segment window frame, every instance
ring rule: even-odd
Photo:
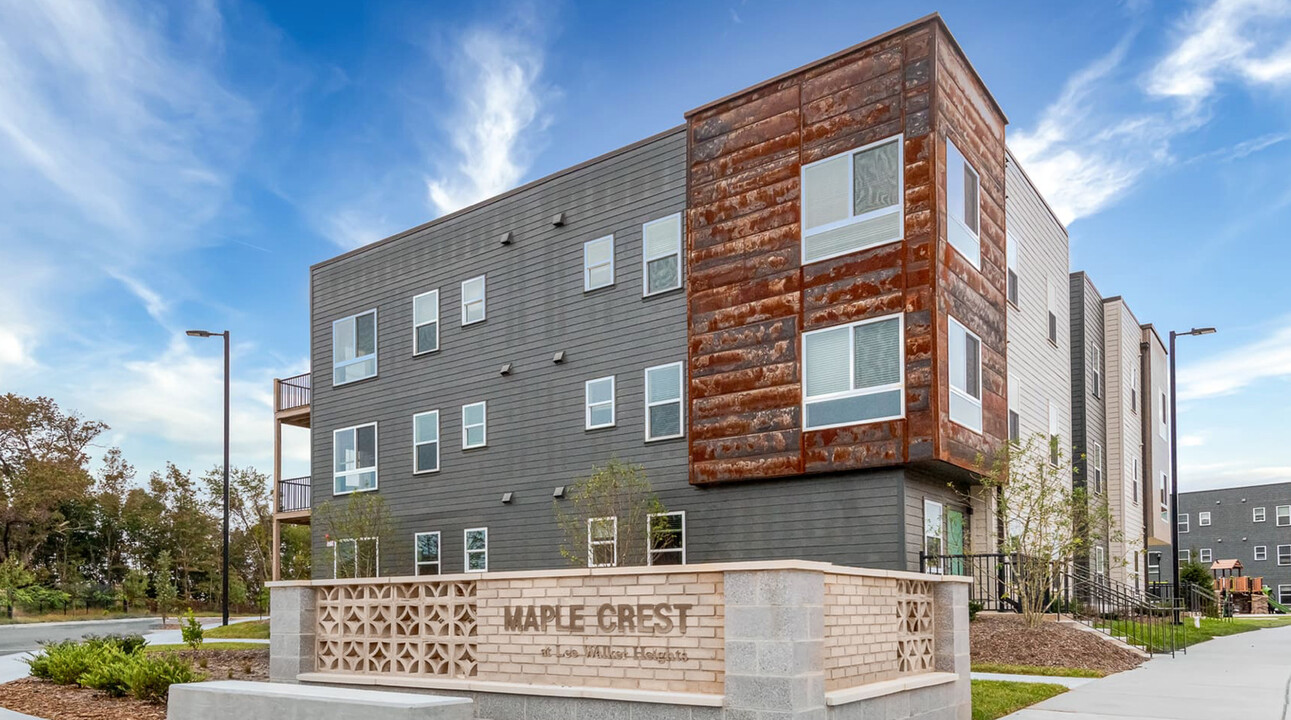
[[[1048,400],[1047,404],[1049,439],[1049,460],[1051,467],[1058,467],[1062,444],[1060,432],[1060,427],[1059,409],[1056,403],[1052,400]]]
[[[615,427],[617,418],[616,411],[616,375],[610,375],[585,381],[585,430],[593,430],[611,428]],[[592,424],[593,405],[602,406],[606,402],[592,403],[590,395],[591,386],[595,383],[601,383],[608,380],[610,385],[610,399],[608,403],[610,411],[610,422],[597,425]]]
[[[1177,561],[1180,564],[1191,563],[1191,549],[1180,549],[1178,552],[1178,557]]]
[[[681,438],[686,436],[686,374],[683,362],[679,361],[644,368],[644,404],[645,408],[644,429],[645,442],[653,442]],[[678,367],[679,389],[679,397],[675,400],[670,400],[651,402],[650,398],[651,382],[650,376],[652,370],[660,370],[672,367]],[[677,403],[679,407],[679,432],[673,435],[651,436],[650,408],[673,403]]]
[[[684,287],[683,257],[682,251],[685,231],[685,214],[680,212],[642,223],[642,297],[649,297],[675,291]],[[651,257],[647,251],[646,238],[646,227],[671,220],[674,218],[678,219],[679,229],[675,251]],[[677,283],[675,287],[651,291],[649,287],[649,272],[648,267],[650,262],[676,254],[678,266]]]
[[[431,575],[438,575],[442,574],[442,558],[443,552],[442,537],[440,531],[414,532],[414,546],[413,550],[414,570],[414,576]],[[422,536],[436,535],[436,558],[433,562],[425,561],[418,560],[419,545],[419,541]],[[435,568],[434,573],[422,573],[422,566],[434,564]]]
[[[682,566],[687,564],[686,550],[687,544],[687,524],[686,511],[672,511],[661,513],[648,513],[647,518],[647,566],[655,566],[655,558],[657,554],[675,553],[680,552]],[[681,516],[681,548],[669,548],[660,550],[653,548],[653,540],[652,525],[655,518],[660,517]]]
[[[922,546],[922,555],[934,561],[925,563],[927,572],[933,574],[944,574],[944,569],[940,563],[940,557],[947,555],[945,544],[945,505],[940,501],[924,496],[923,501]],[[932,516],[929,511],[934,508],[937,521],[937,535],[930,534],[929,520]],[[939,551],[935,553],[929,552],[929,540],[932,536],[938,539]]]
[[[1291,604],[1291,584],[1278,584],[1276,588],[1279,604]]]
[[[1252,523],[1262,523],[1267,521],[1267,517],[1266,506],[1252,507]]]
[[[355,538],[341,538],[331,541],[333,553],[333,580],[338,579],[337,572],[339,565],[339,556],[338,551],[341,543],[350,543],[354,545],[354,561],[355,565],[354,574],[347,579],[359,579],[358,570],[358,542],[372,541],[374,545],[374,565],[375,575],[362,577],[380,577],[380,538],[376,536],[364,536]]]
[[[435,353],[440,351],[441,327],[440,317],[441,313],[439,291],[438,288],[413,296],[413,356],[417,357]],[[435,314],[434,320],[429,320],[418,323],[416,316],[417,301],[421,298],[431,295],[435,296],[434,308]],[[435,322],[435,345],[433,349],[427,350],[418,350],[418,330],[423,326],[431,323]]]
[[[594,518],[588,518],[586,522],[587,544],[587,567],[594,568],[618,567],[618,516],[603,516]],[[594,540],[592,533],[593,523],[598,523],[609,521],[612,528],[612,538],[608,540]],[[594,563],[595,552],[597,548],[608,544],[612,548],[613,560],[609,563]]]
[[[467,528],[463,530],[464,546],[463,544],[464,570],[465,573],[488,572],[489,558],[489,550],[488,527],[483,527]],[[469,547],[469,537],[471,532],[482,532],[484,540],[484,548],[481,550],[471,550]],[[481,569],[472,569],[470,566],[470,560],[472,553],[483,554],[484,562],[484,567]]]
[[[973,398],[964,390],[960,390],[954,386],[952,363],[949,350],[951,343],[950,334],[956,326],[964,331],[966,337],[972,337],[976,342],[978,347],[977,360],[977,385],[979,394],[983,394],[982,375],[983,360],[982,355],[983,344],[980,337],[951,315],[947,314],[948,323],[947,328],[947,351],[948,389],[951,395],[957,395],[975,405],[979,412],[979,427],[974,428],[951,417],[949,402],[947,408],[947,418],[953,423],[979,434],[983,434],[984,416],[983,398]]]
[[[1092,397],[1098,399],[1102,399],[1103,395],[1103,363],[1102,350],[1097,344],[1097,340],[1091,341],[1090,350],[1091,359],[1090,366],[1092,369],[1092,378],[1093,386],[1091,392]]]
[[[982,202],[980,173],[949,135],[946,135],[946,186],[945,190],[947,203],[947,243],[976,269],[981,270],[981,208]],[[959,157],[967,168],[972,171],[976,188],[977,206],[977,230],[970,230],[967,225],[954,217],[950,210],[953,200],[950,196],[950,182],[951,150]],[[968,256],[966,252],[953,242],[949,226],[952,222],[957,224],[965,230],[976,243],[976,260]]]
[[[487,273],[467,279],[461,282],[459,301],[461,321],[461,326],[465,327],[483,322],[487,319]],[[477,280],[480,281],[481,289],[479,299],[468,301],[466,295],[466,285]],[[479,303],[481,308],[481,317],[476,320],[467,320],[468,304]]]
[[[355,492],[372,492],[378,490],[380,481],[379,470],[379,429],[377,421],[334,429],[332,433],[332,443],[331,452],[333,468],[333,497],[345,496]],[[355,432],[355,440],[354,444],[357,454],[357,430],[367,427],[373,427],[373,464],[370,470],[363,468],[345,471],[338,473],[336,469],[336,439],[338,434],[349,431]],[[337,476],[365,473],[372,472],[374,476],[373,486],[369,488],[359,488],[342,492],[337,492]]]
[[[1185,534],[1190,532],[1190,513],[1178,513],[1177,520],[1179,534]]]
[[[1212,516],[1210,511],[1198,511],[1198,523],[1199,527],[1207,527],[1212,525]]]
[[[1054,283],[1053,278],[1046,278],[1046,305],[1047,317],[1046,336],[1050,344],[1055,348],[1059,348],[1060,332],[1060,325],[1058,315],[1058,308],[1061,303],[1059,285]]]
[[[377,308],[373,308],[340,318],[332,322],[332,387],[338,387],[375,378],[379,376],[379,321]],[[370,355],[357,356],[338,365],[335,359],[336,345],[336,325],[349,320],[354,320],[354,342],[357,353],[357,318],[371,314],[373,318],[373,351]],[[336,370],[340,367],[346,367],[368,361],[370,358],[373,363],[373,373],[363,377],[336,383]]]
[[[1136,456],[1131,458],[1131,475],[1133,495],[1132,500],[1135,505],[1140,505],[1142,501],[1140,466],[1140,459]]]
[[[1020,248],[1015,241],[1011,231],[1006,231],[1006,302],[1014,308],[1020,309]]]
[[[1277,566],[1291,566],[1291,544],[1278,544],[1276,547]]]
[[[906,187],[904,157],[904,133],[898,133],[867,144],[831,155],[801,166],[799,173],[800,201],[799,221],[800,227],[800,250],[803,266],[858,252],[904,241],[904,204]],[[855,215],[855,155],[889,143],[895,141],[897,149],[897,164],[899,169],[897,205],[869,211],[861,215]],[[848,177],[849,217],[807,230],[805,214],[807,206],[808,186],[805,177],[809,168],[834,160],[844,155],[848,156]],[[808,260],[806,238],[881,217],[896,213],[902,218],[898,224],[899,232],[897,237],[861,247],[841,251]]]
[[[1106,579],[1108,573],[1106,549],[1103,545],[1094,545],[1094,574],[1096,578],[1102,579]]]
[[[1265,545],[1257,545],[1253,547],[1253,561],[1267,561],[1267,554],[1268,547]]]
[[[1095,453],[1094,477],[1095,483],[1095,494],[1101,496],[1104,492],[1105,488],[1104,465],[1104,450],[1102,444],[1094,441],[1093,446]]]
[[[1291,526],[1291,505],[1279,505],[1275,507],[1275,527],[1282,527]]]
[[[905,367],[906,363],[904,313],[894,313],[863,320],[821,328],[801,333],[802,367],[803,382],[800,406],[802,414],[802,431],[812,431],[869,424],[904,418],[906,414],[905,381]],[[898,325],[897,346],[899,377],[898,382],[859,390],[854,389],[815,396],[807,396],[805,380],[809,358],[806,347],[806,338],[811,335],[848,328],[849,355],[849,381],[855,383],[855,335],[852,329],[859,326],[896,319]],[[826,425],[807,425],[807,406],[811,403],[890,392],[900,390],[900,414],[849,422]]]
[[[463,450],[477,449],[487,447],[487,401],[478,401],[480,402],[468,403],[461,406],[461,442]],[[483,409],[483,417],[481,423],[477,424],[482,428],[482,441],[477,445],[468,445],[468,429],[476,425],[467,425],[466,414],[467,408],[481,406]]]
[[[616,275],[615,260],[616,248],[615,235],[611,234],[589,240],[583,243],[583,285],[585,294],[604,288],[613,287],[616,283]],[[599,263],[594,266],[589,264],[589,250],[594,244],[608,243],[610,249],[609,254],[609,259],[607,263]],[[591,273],[594,268],[602,267],[608,264],[610,278],[606,284],[591,286]]]
[[[1202,563],[1209,563],[1213,562],[1213,553],[1211,548],[1200,548],[1198,556],[1198,561]]]
[[[1160,439],[1169,440],[1169,414],[1168,397],[1165,391],[1160,391],[1161,405],[1161,411],[1158,426],[1158,432]]]
[[[1136,365],[1131,367],[1130,380],[1129,386],[1130,392],[1130,409],[1132,413],[1137,415],[1139,411],[1139,404],[1140,386],[1139,369]]]
[[[442,427],[440,421],[440,413],[438,409],[413,414],[413,475],[431,474],[439,472],[442,466]],[[436,459],[435,468],[431,470],[418,469],[418,463],[419,455],[418,450],[420,446],[428,444],[433,441],[417,441],[417,418],[433,414],[435,418],[436,438],[433,442],[436,446]]]

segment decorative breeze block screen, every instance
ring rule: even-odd
[[[932,583],[918,580],[838,574],[825,574],[825,679],[827,692],[929,671],[934,669],[934,628]]]

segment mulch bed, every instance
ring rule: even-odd
[[[970,625],[970,640],[971,656],[973,663],[998,663],[1002,664],[1078,668],[1114,673],[1134,668],[1144,661],[1140,656],[1092,633],[1047,620],[1036,628],[1029,628],[1020,615],[996,615],[980,613]]]
[[[0,686],[0,707],[50,720],[166,720],[166,707],[128,698],[112,698],[99,691],[71,686],[64,686],[32,678],[25,678]],[[211,650],[185,651],[180,654],[191,662],[196,670],[205,675],[207,680],[219,680],[230,679],[263,681],[268,679],[269,654],[267,648],[263,650]],[[201,667],[204,659],[207,666]]]

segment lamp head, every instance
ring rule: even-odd
[[[1213,327],[1205,327],[1203,328],[1194,328],[1187,334],[1196,335],[1205,335],[1212,334],[1218,331]]]
[[[209,331],[199,330],[189,330],[185,333],[191,337],[210,337],[216,334]]]

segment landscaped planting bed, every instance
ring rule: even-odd
[[[1134,668],[1144,661],[1141,656],[1091,632],[1048,621],[1035,628],[1027,627],[1021,615],[987,614],[981,613],[970,624],[970,645],[972,662],[1022,666],[1032,666],[1086,669],[1107,673],[1115,673]]]

